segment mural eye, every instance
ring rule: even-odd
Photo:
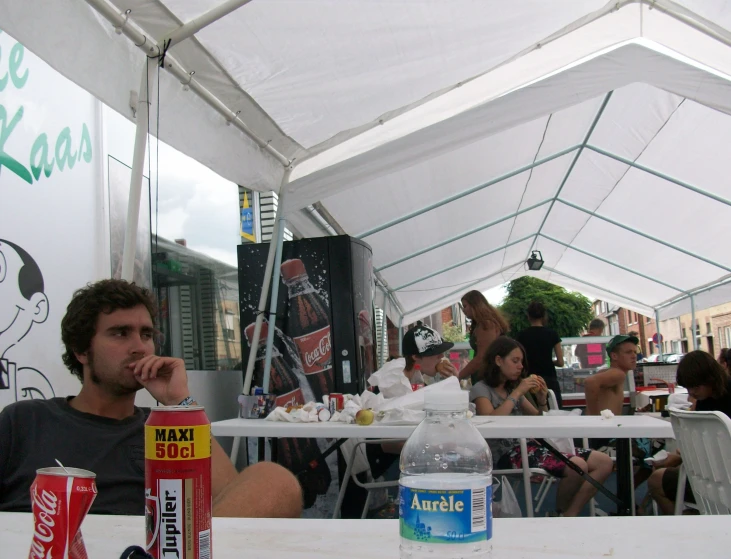
[[[4,281],[6,274],[7,267],[6,266],[6,261],[3,253],[1,251],[0,254],[0,283]]]

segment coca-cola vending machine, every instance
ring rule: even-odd
[[[311,392],[319,402],[325,393],[361,393],[366,387],[366,380],[375,369],[376,356],[373,308],[374,285],[371,248],[362,241],[345,235],[284,242],[277,310],[275,344],[289,366],[294,368],[293,379],[306,378]],[[255,321],[269,245],[264,243],[239,245],[238,250],[241,324],[244,328]],[[243,336],[242,361],[246,364],[250,348],[246,336]],[[272,380],[272,389],[279,384]]]
[[[266,392],[277,395],[277,404],[283,406],[300,404],[311,400],[322,401],[322,396],[333,392],[358,394],[366,388],[366,379],[375,371],[376,355],[373,310],[374,285],[371,248],[361,241],[345,235],[284,242],[274,336],[274,344],[269,386],[264,388]],[[238,250],[241,324],[245,331],[242,337],[242,362],[246,365],[251,349],[250,344],[264,275],[269,243],[239,245]],[[279,462],[296,473],[321,453],[311,440],[286,442],[280,439]],[[272,324],[267,323],[258,348],[252,386],[262,386],[265,334]],[[325,488],[324,479],[319,482],[318,494]],[[268,316],[271,294],[266,306]]]

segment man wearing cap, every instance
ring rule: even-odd
[[[444,358],[444,353],[453,347],[454,343],[444,342],[439,333],[432,329],[420,323],[407,331],[402,340],[402,349],[406,362],[404,373],[409,379],[411,384],[430,384],[437,380],[437,373],[443,377],[456,376],[458,372],[451,362]],[[422,375],[426,375],[429,380],[425,379]]]
[[[610,368],[592,375],[586,378],[585,383],[586,411],[587,415],[599,415],[602,410],[609,409],[616,415],[621,415],[623,406],[625,381],[627,374],[635,368],[637,359],[636,348],[639,341],[637,337],[626,335],[616,335],[607,343],[607,352],[610,358]]]

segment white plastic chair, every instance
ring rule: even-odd
[[[367,517],[372,497],[373,490],[399,486],[399,480],[374,482],[363,444],[378,444],[392,442],[405,442],[401,439],[371,439],[367,440],[357,439],[350,439],[341,446],[346,465],[346,469],[340,489],[332,518],[336,519],[340,517],[341,509],[347,487],[351,479],[357,485],[367,490],[367,494],[361,517],[363,519]],[[361,482],[357,475],[367,472],[367,482]]]
[[[696,412],[671,410],[670,414],[674,432],[683,460],[683,469],[680,476],[676,498],[676,513],[682,512],[685,486],[684,471],[689,480],[699,509],[702,514],[731,514],[731,419],[721,412]]]

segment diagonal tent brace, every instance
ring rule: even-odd
[[[544,164],[576,151],[581,146],[577,145],[565,149],[503,174],[474,187],[448,197],[410,213],[376,227],[368,230],[356,236],[357,238],[362,239],[407,221],[450,203],[480,191],[484,189],[531,170],[536,168]]]
[[[593,253],[579,248],[568,243],[566,243],[544,233],[541,233],[539,236],[569,249],[575,251],[612,266],[648,280],[657,284],[682,293],[688,293],[683,289],[669,284],[659,279],[642,273],[611,260],[604,258]]]

